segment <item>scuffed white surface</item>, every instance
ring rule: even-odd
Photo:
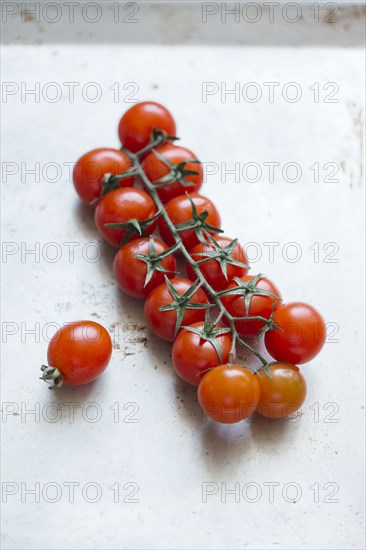
[[[89,210],[80,206],[66,171],[56,184],[13,176],[2,186],[3,241],[33,245],[54,242],[62,246],[62,260],[53,263],[28,257],[24,263],[18,253],[3,263],[3,323],[15,322],[20,330],[3,345],[2,402],[13,402],[21,414],[21,403],[42,408],[51,401],[61,405],[62,419],[56,423],[11,414],[3,425],[3,482],[34,484],[59,483],[63,497],[55,504],[29,496],[23,504],[19,492],[2,505],[3,549],[231,548],[338,549],[362,548],[363,495],[362,490],[363,387],[364,375],[363,342],[363,188],[361,167],[360,114],[363,109],[362,81],[359,69],[363,54],[359,50],[183,47],[61,46],[24,47],[10,46],[3,48],[3,81],[100,82],[104,91],[101,101],[92,105],[77,97],[74,103],[19,102],[19,97],[10,98],[3,110],[3,162],[71,163],[83,152],[97,146],[117,146],[116,123],[128,104],[114,103],[110,84],[136,82],[140,88],[136,99],[154,99],[167,105],[175,115],[181,140],[205,162],[299,162],[305,174],[299,183],[274,182],[236,183],[232,178],[222,185],[219,175],[210,177],[203,190],[219,205],[226,232],[245,243],[256,242],[263,247],[263,258],[253,267],[276,280],[287,300],[307,300],[322,311],[327,320],[339,324],[338,343],[328,343],[319,357],[303,369],[310,388],[301,418],[296,422],[273,423],[258,419],[232,427],[217,427],[201,418],[194,391],[180,383],[172,373],[168,346],[144,331],[142,304],[119,293],[112,278],[112,250],[102,243],[102,258],[96,264],[84,260],[80,250],[87,242],[99,240]],[[21,339],[24,329],[83,318],[93,318],[106,325],[132,323],[142,330],[121,332],[109,369],[96,384],[53,394],[37,379],[39,366],[46,358],[47,343],[41,334],[39,343],[31,334]],[[220,102],[217,95],[206,103],[201,102],[201,82],[297,81],[306,89],[316,81],[339,83],[338,104],[313,103],[309,91],[296,105],[281,101],[250,103]],[[262,494],[257,503],[229,495],[225,504],[218,493],[202,503],[202,483],[244,487],[248,483],[259,484]],[[314,183],[305,168],[314,163],[342,162],[338,183]],[[285,262],[279,253],[271,263],[263,243],[270,241],[284,244],[296,241],[304,253],[298,263]],[[337,242],[339,263],[313,262],[312,243]],[[131,482],[139,484],[138,503],[114,502],[111,485]],[[99,483],[103,495],[97,503],[88,503],[82,498],[81,487],[88,482]],[[82,406],[95,401],[103,412],[99,422],[91,423],[82,418]],[[298,483],[302,497],[294,504],[281,496],[284,484]],[[324,503],[326,483],[338,484],[337,503]],[[139,407],[134,424],[121,421],[133,409],[122,408],[133,401]],[[79,242],[73,263],[68,258],[67,242]],[[80,483],[70,504],[65,482]],[[69,422],[66,404],[76,402],[75,421]],[[269,498],[267,482],[279,483],[272,503]],[[113,404],[120,403],[121,420],[114,423]],[[313,483],[320,484],[320,502],[314,502]],[[320,404],[320,422],[314,422],[314,403]],[[332,424],[324,420],[336,408]]]

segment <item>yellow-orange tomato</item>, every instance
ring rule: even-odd
[[[305,400],[307,389],[305,378],[298,367],[289,363],[275,362],[269,366],[271,377],[270,379],[262,369],[257,374],[261,390],[261,394],[257,412],[263,416],[270,418],[283,418],[297,411],[302,405]]]
[[[204,375],[198,387],[198,399],[201,406],[206,415],[217,422],[226,423],[233,423],[241,421],[254,413],[258,405],[260,397],[260,388],[258,377],[248,370],[239,365],[231,365],[225,364],[214,368]]]

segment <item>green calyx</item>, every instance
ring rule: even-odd
[[[228,279],[227,272],[227,264],[238,266],[249,269],[248,265],[244,263],[239,261],[232,257],[235,247],[239,239],[234,239],[229,245],[224,248],[219,245],[219,244],[211,234],[207,234],[208,239],[214,250],[198,253],[191,254],[194,257],[202,257],[202,259],[195,262],[200,265],[211,260],[215,260],[219,262],[222,272],[226,280]]]
[[[258,333],[257,337],[258,341],[264,336],[267,331],[272,330],[282,330],[284,329],[275,324],[273,318],[274,320],[275,308],[276,304],[275,302],[272,306],[272,312],[269,318],[265,320],[265,323]]]
[[[255,373],[256,374],[261,370],[263,370],[268,378],[272,379],[272,378],[269,367],[272,365],[269,363],[265,363],[267,364],[263,364]]]
[[[184,231],[192,229],[194,230],[200,242],[207,243],[207,237],[210,232],[217,233],[221,233],[224,231],[219,228],[213,226],[207,223],[206,220],[209,214],[206,210],[198,214],[196,206],[190,196],[186,191],[186,195],[189,200],[191,204],[192,210],[192,215],[191,219],[175,226],[178,233]]]
[[[205,309],[210,307],[210,304],[207,304],[191,302],[190,300],[198,289],[202,286],[202,283],[197,279],[187,290],[183,295],[180,295],[166,275],[165,276],[165,280],[169,291],[173,299],[171,303],[159,307],[159,311],[175,311],[177,312],[175,328],[174,335],[174,339],[179,331],[184,315],[186,309]]]
[[[248,283],[246,283],[237,277],[233,278],[237,285],[237,287],[227,290],[220,292],[220,296],[233,295],[242,295],[244,298],[245,315],[248,316],[249,308],[252,297],[256,295],[261,296],[266,296],[274,298],[276,300],[281,301],[281,298],[272,293],[259,288],[256,286],[258,282],[264,275],[263,274],[259,274],[252,278]]]
[[[159,189],[160,188],[168,186],[178,181],[182,186],[187,187],[194,187],[195,184],[187,180],[185,176],[194,175],[198,175],[198,171],[191,170],[186,168],[187,163],[195,163],[200,164],[200,160],[193,159],[186,161],[184,161],[176,165],[171,162],[165,157],[153,148],[152,152],[165,164],[169,167],[170,171],[169,173],[154,182],[154,186]]]
[[[147,255],[141,254],[136,254],[136,258],[146,263],[147,269],[144,285],[144,288],[149,283],[155,271],[158,271],[164,273],[175,273],[164,268],[161,263],[163,259],[172,254],[178,249],[178,245],[173,246],[167,250],[157,255],[154,244],[154,240],[151,236],[149,242],[149,252]]]
[[[134,155],[138,158],[142,156],[153,149],[153,148],[158,147],[167,141],[172,143],[180,139],[175,136],[170,136],[164,131],[153,128],[151,135],[149,144]],[[120,148],[123,150],[125,148]]]
[[[146,229],[150,227],[152,223],[158,219],[161,214],[161,211],[158,211],[155,215],[150,218],[143,220],[132,219],[127,222],[115,223],[109,223],[105,224],[105,227],[116,229],[126,229],[125,234],[120,244],[121,247],[127,242],[128,242],[131,237],[136,234],[140,236],[146,236]]]
[[[50,385],[49,389],[54,390],[59,389],[63,385],[64,379],[63,375],[58,368],[54,368],[46,365],[41,365],[42,376],[39,378],[45,381],[54,385]]]
[[[210,319],[209,309],[206,309],[206,315],[204,325],[202,328],[198,328],[190,326],[181,326],[186,330],[193,333],[197,334],[202,340],[209,341],[214,347],[221,364],[223,360],[222,353],[222,348],[221,343],[219,337],[220,336],[226,333],[230,333],[231,329],[228,327],[220,327],[211,322]]]
[[[105,173],[101,180],[102,188],[101,198],[107,194],[111,191],[120,188],[119,182],[125,179],[135,176],[137,172],[135,168],[131,168],[120,174]]]

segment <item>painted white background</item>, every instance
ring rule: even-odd
[[[160,36],[162,44],[43,43],[42,32],[52,36],[52,28],[31,22],[7,27],[14,43],[3,47],[3,81],[29,86],[57,82],[63,89],[62,99],[54,103],[14,94],[3,103],[2,162],[15,163],[16,175],[2,174],[3,241],[14,254],[3,255],[2,479],[13,492],[2,505],[3,549],[231,548],[338,549],[362,548],[364,401],[363,301],[364,297],[363,138],[364,81],[360,69],[364,54],[359,47],[314,47],[308,35],[309,46],[167,45],[165,38],[175,41],[168,12],[159,11],[152,28],[147,19],[140,23]],[[112,269],[113,250],[99,240],[90,210],[78,204],[66,163],[72,163],[84,152],[98,146],[118,146],[116,126],[125,109],[123,84],[137,83],[136,100],[154,99],[168,106],[175,116],[182,144],[194,150],[203,162],[232,165],[256,162],[263,168],[262,176],[256,184],[219,173],[209,176],[202,190],[219,206],[226,234],[239,237],[253,257],[257,249],[262,256],[252,264],[252,272],[263,272],[276,281],[286,300],[306,300],[318,308],[333,328],[321,356],[303,368],[308,384],[308,397],[300,416],[292,421],[272,422],[259,418],[233,426],[220,427],[202,418],[194,390],[180,382],[171,370],[170,345],[159,341],[145,329],[142,303],[122,295],[114,284]],[[116,343],[110,367],[98,381],[86,387],[51,393],[38,378],[40,364],[46,360],[47,340],[56,324],[84,318],[97,320],[110,329]],[[202,102],[202,82],[246,83],[255,81],[262,88],[263,98],[256,103],[215,95]],[[334,183],[323,181],[328,172],[321,169],[318,183],[309,167],[332,162],[341,166]],[[23,172],[38,162],[42,171],[47,163],[58,163],[62,171],[56,182],[51,168],[39,179]],[[286,182],[280,171],[287,162],[298,162],[303,174],[297,183]],[[101,100],[90,104],[79,91],[88,82],[98,82],[102,91]],[[296,104],[282,99],[282,89],[289,82],[297,82],[303,95]],[[337,83],[336,103],[324,103],[326,82]],[[286,247],[295,241],[302,257],[296,262],[286,261]],[[274,183],[269,182],[264,162],[280,162]],[[64,82],[81,82],[71,104]],[[263,82],[279,82],[272,104]],[[123,97],[116,103],[109,87],[119,81]],[[88,261],[86,253],[92,254],[95,242],[103,254],[97,262]],[[101,494],[97,503],[88,502],[96,493],[87,483],[98,484]],[[319,81],[321,99],[317,104],[310,88]],[[67,483],[76,482],[74,502],[70,502]],[[39,483],[40,499],[24,493]],[[123,502],[137,485],[136,502]],[[79,40],[78,25],[64,30]],[[315,261],[313,243],[320,243],[319,261]],[[203,498],[206,483],[217,493]],[[228,27],[218,23],[218,31],[231,37]],[[269,256],[269,242],[276,243],[273,262]],[[110,487],[120,486],[119,503]],[[57,404],[61,418],[51,423],[55,410]],[[39,246],[37,257],[24,251]],[[67,243],[76,243],[74,259]],[[75,406],[74,419],[70,422],[70,403]],[[58,502],[52,503],[57,487],[60,492]],[[225,495],[225,487],[241,493]],[[62,257],[52,263],[56,248]],[[97,410],[101,418],[91,422]]]

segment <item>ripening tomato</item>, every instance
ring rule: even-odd
[[[186,186],[182,185],[180,182],[173,178],[169,185],[159,188],[158,193],[162,201],[165,202],[183,193],[197,191],[201,188],[203,179],[203,172],[202,165],[198,162],[187,162],[193,160],[198,160],[195,154],[186,148],[169,143],[165,143],[164,145],[156,149],[156,152],[164,157],[176,167],[185,161],[184,170],[194,171],[198,174],[188,174],[184,176],[185,181],[194,185]],[[150,181],[154,183],[170,173],[172,169],[167,164],[156,155],[154,151],[151,151],[142,162],[142,167]]]
[[[253,287],[253,293],[258,289],[273,294],[275,297],[262,294],[252,294],[247,313],[245,307],[245,299],[243,294],[224,295],[221,299],[225,307],[230,314],[235,317],[254,317],[258,316],[269,319],[272,313],[280,304],[281,296],[280,292],[276,285],[266,277],[261,276],[258,281]],[[243,320],[235,322],[236,330],[241,337],[250,339],[256,337],[258,333],[265,325],[264,321],[256,320]],[[247,275],[240,278],[245,284],[249,284],[256,277]],[[238,288],[238,284],[234,282],[227,286],[228,289]],[[223,322],[227,322],[225,318]]]
[[[128,294],[134,297],[142,298],[146,296],[157,286],[165,281],[165,275],[170,278],[174,277],[177,267],[175,258],[173,253],[166,256],[159,262],[155,261],[155,267],[149,280],[145,286],[146,277],[148,270],[148,264],[153,269],[154,260],[149,260],[149,264],[145,261],[136,257],[138,255],[145,256],[147,259],[152,248],[153,255],[159,255],[167,251],[168,247],[160,240],[156,238],[140,238],[129,242],[119,249],[114,260],[114,272],[120,288]]]
[[[177,316],[177,310],[161,311],[159,308],[173,303],[174,299],[168,287],[166,281],[151,291],[145,302],[144,313],[148,324],[152,332],[164,340],[170,341],[174,340],[175,331]],[[182,320],[181,325],[189,325],[196,322],[204,320],[206,308],[194,309],[187,308],[184,313]],[[182,297],[186,293],[192,284],[192,282],[183,278],[176,277],[170,280],[176,292]],[[199,288],[189,300],[190,303],[197,304],[207,304],[208,300],[206,295],[203,290]]]
[[[194,260],[197,262],[210,257],[211,254],[221,253],[221,261],[224,265],[224,269],[226,269],[226,277],[223,271],[219,259],[214,259],[206,261],[199,265],[200,270],[206,280],[212,287],[216,291],[224,290],[233,280],[235,276],[239,278],[246,275],[248,268],[240,265],[235,265],[235,263],[249,264],[248,259],[245,252],[237,241],[232,248],[233,239],[220,235],[214,235],[217,245],[200,243],[195,246],[189,251]],[[186,268],[188,276],[193,282],[197,277],[189,262],[186,262]],[[230,263],[232,260],[234,263]]]
[[[148,193],[139,189],[130,187],[126,187],[111,191],[102,198],[97,205],[95,212],[95,220],[96,226],[101,235],[111,244],[118,247],[126,234],[126,228],[114,228],[106,227],[105,224],[114,223],[126,223],[132,220],[141,222],[152,217],[157,211],[154,201]],[[156,223],[154,222],[145,228],[145,233],[150,234],[154,229]],[[131,236],[131,239],[140,237],[137,232]]]
[[[326,328],[325,321],[317,310],[308,304],[300,302],[294,302],[281,305],[276,311],[273,319],[275,324],[283,330],[271,330],[266,333],[265,338],[265,345],[268,352],[272,357],[278,361],[283,361],[295,364],[302,364],[307,362],[314,358],[320,351],[325,343],[326,335]]]
[[[80,385],[89,383],[98,377],[107,367],[111,357],[112,349],[112,343],[109,334],[105,328],[99,324],[93,321],[79,321],[67,324],[60,328],[52,338],[49,344],[47,357],[48,361],[48,369],[57,369],[61,374],[60,386],[63,381],[70,385]],[[48,380],[46,371],[42,367],[43,373],[43,379]]]
[[[193,215],[191,202],[186,194],[182,194],[172,199],[165,205],[166,211],[172,222],[177,225],[191,220]],[[211,200],[197,193],[193,192],[188,194],[194,203],[198,216],[204,212],[208,212],[208,216],[204,221],[214,227],[220,228],[221,223],[220,214]],[[188,229],[180,232],[180,236],[184,245],[188,250],[200,242],[194,229]],[[175,242],[170,230],[162,216],[159,220],[159,231],[164,241],[170,246]]]
[[[232,343],[232,337],[230,333],[219,334],[215,337],[221,350],[222,358],[220,359],[214,346],[210,341],[203,338],[198,334],[187,329],[182,329],[174,341],[172,351],[172,357],[173,365],[178,375],[187,382],[193,385],[198,385],[201,379],[205,374],[207,370],[229,361],[229,356]],[[190,325],[190,328],[201,331],[205,325],[204,321]]]
[[[118,132],[121,142],[125,148],[135,153],[142,149],[149,144],[153,129],[163,131],[169,136],[175,136],[176,132],[176,127],[175,122],[170,112],[163,106],[154,102],[141,102],[134,105],[127,110],[122,117],[119,123]]]
[[[286,417],[295,412],[301,407],[305,400],[307,390],[306,381],[299,368],[293,364],[281,362],[275,362],[269,365],[270,376],[269,378],[262,368],[257,373],[261,391],[260,399],[257,410],[260,415],[273,419]]]
[[[242,420],[254,413],[258,405],[260,397],[260,387],[258,379],[251,371],[239,365],[233,365],[223,364],[211,370],[203,376],[198,388],[198,396],[199,402],[205,414],[215,421],[223,423],[234,423]]]
[[[129,157],[123,151],[111,148],[100,148],[92,150],[80,157],[75,166],[73,172],[73,179],[75,188],[81,200],[86,203],[90,204],[101,196],[102,192],[102,179],[105,173],[110,173],[115,175],[120,174],[133,167]],[[132,186],[134,181],[134,176],[118,181],[120,187]]]

